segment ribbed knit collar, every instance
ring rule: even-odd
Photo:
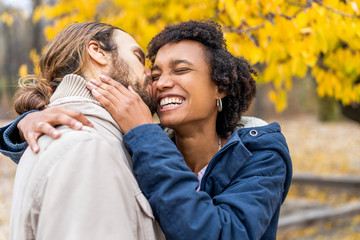
[[[87,81],[82,77],[74,74],[70,74],[65,76],[53,94],[50,100],[50,106],[64,106],[66,105],[68,109],[81,112],[87,117],[93,117],[93,120],[102,126],[102,128],[106,128],[109,132],[122,141],[122,133],[120,128],[107,110],[101,106],[101,104],[92,96],[91,91],[87,89],[86,85]],[[95,118],[102,121],[95,121],[94,117]],[[99,106],[94,108],[93,104]],[[106,122],[109,123],[111,124],[106,124]]]
[[[57,100],[62,98],[69,97],[80,97],[88,99],[93,101],[98,102],[93,96],[90,91],[86,86],[87,81],[82,77],[80,75],[70,74],[64,77],[61,82],[52,96],[50,100],[50,104]]]

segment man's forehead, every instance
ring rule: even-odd
[[[131,48],[140,48],[142,50],[138,44],[132,36],[125,32],[121,30],[116,30],[116,34],[118,39],[122,44],[126,44]]]

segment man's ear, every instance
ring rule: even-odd
[[[107,65],[108,63],[107,53],[102,49],[97,41],[91,40],[88,45],[87,50],[90,57],[92,61],[94,61],[99,64],[102,65]]]

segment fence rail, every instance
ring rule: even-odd
[[[292,179],[292,183],[295,184],[305,184],[315,186],[337,187],[352,188],[358,189],[360,192],[360,179],[359,177],[349,176],[335,176],[327,177],[308,175],[294,175]]]
[[[279,219],[278,230],[284,232],[305,228],[314,224],[321,222],[335,221],[337,220],[360,215],[360,198],[358,201],[347,203],[336,207],[326,206],[319,206],[309,209],[299,211],[283,216]],[[308,185],[320,187],[334,188],[334,192],[338,189],[356,191],[353,193],[357,194],[360,193],[360,178],[352,176],[335,176],[327,177],[308,175],[293,175],[292,184],[300,186],[308,186]]]

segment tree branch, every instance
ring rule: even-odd
[[[328,10],[341,15],[345,17],[354,18],[360,18],[360,15],[354,15],[347,13],[345,13],[331,7],[327,6],[323,4],[323,0],[308,0],[306,1],[306,5],[289,0],[286,0],[289,4],[304,8],[299,12],[299,13],[303,11],[304,11],[312,6],[312,3],[315,3],[323,7]],[[298,13],[292,16],[291,18],[291,16],[281,15],[281,16],[286,18],[290,20],[296,17],[296,16]]]
[[[287,2],[291,5],[292,5],[305,8],[307,5],[302,4],[295,1],[287,0],[285,1]]]
[[[332,8],[328,6],[322,6],[324,7],[328,10],[336,13],[341,15],[345,17],[352,18],[360,18],[360,15],[353,15],[339,11],[339,10]]]
[[[343,16],[345,17],[352,18],[360,18],[360,15],[354,15],[340,11],[331,7],[324,5],[322,0],[311,0],[315,3],[323,7],[328,10]]]
[[[231,32],[233,32],[238,34],[249,33],[247,32],[255,31],[264,27],[264,24],[263,24],[256,26],[252,27],[242,28],[238,29],[240,28],[235,28],[231,26],[225,25],[224,26],[225,29]]]

